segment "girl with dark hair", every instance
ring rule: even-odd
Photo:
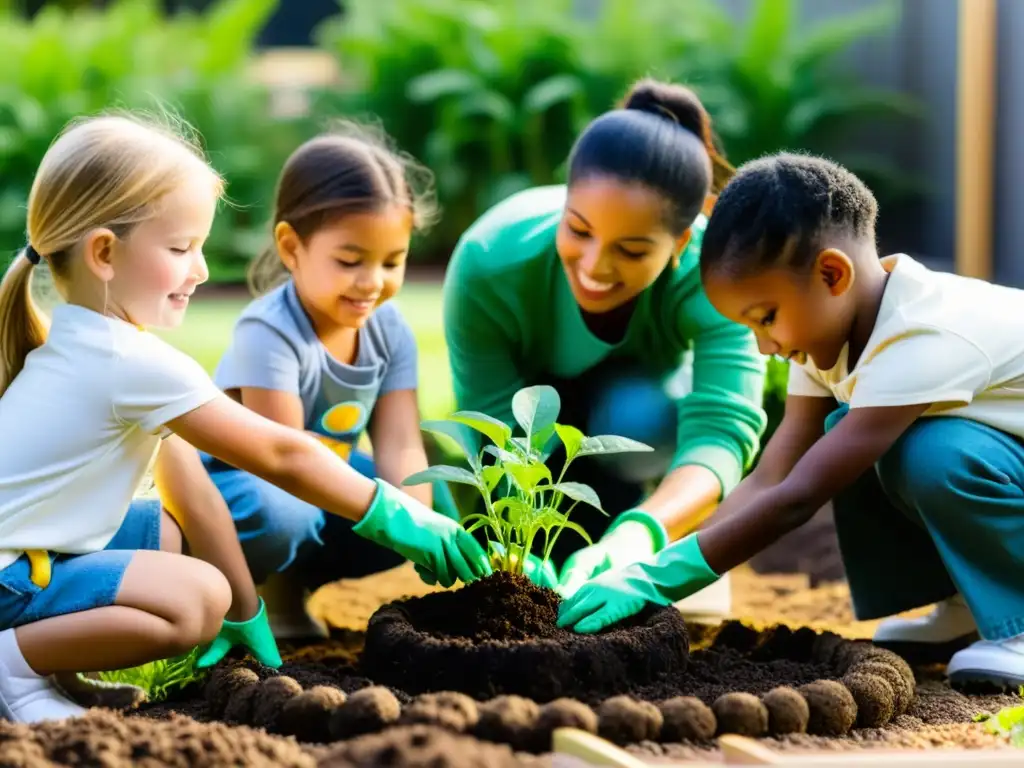
[[[302,144],[287,161],[278,180],[272,246],[251,264],[248,283],[258,297],[243,312],[214,377],[218,385],[247,408],[284,425],[311,433],[362,474],[399,486],[406,477],[428,467],[417,405],[417,350],[412,330],[392,300],[402,287],[411,236],[436,217],[429,171],[392,147],[386,134],[353,122]],[[271,627],[278,639],[323,635],[326,631],[303,607],[309,592],[327,581],[364,576],[400,565],[407,555],[356,535],[351,522],[323,510],[256,476],[209,457],[208,470],[231,510],[247,561],[267,607]],[[450,518],[458,517],[446,484],[409,487],[410,496]],[[357,448],[366,433],[372,441],[373,456]],[[450,586],[454,575],[444,574],[441,581]]]

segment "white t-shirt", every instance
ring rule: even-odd
[[[1024,291],[952,274],[933,271],[906,255],[899,254],[882,259],[882,264],[890,273],[874,328],[854,370],[848,371],[846,346],[832,370],[818,370],[810,359],[802,366],[790,364],[788,394],[832,397],[852,408],[931,404],[924,416],[957,416],[974,420],[1024,438]]]
[[[0,569],[10,564],[27,548],[79,554],[103,550],[120,527],[139,484],[155,458],[166,429],[162,425],[218,397],[220,392],[198,362],[144,330],[79,306],[64,304],[55,307],[47,343],[29,354],[24,368],[0,400]]]

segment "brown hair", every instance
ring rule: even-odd
[[[345,121],[333,129],[302,144],[286,161],[277,184],[273,227],[286,221],[304,241],[326,223],[341,215],[373,211],[392,204],[407,206],[413,213],[414,231],[422,231],[435,222],[437,215],[432,173],[407,154],[395,149],[384,132],[366,125]],[[287,279],[288,271],[280,259],[275,246],[270,246],[254,260],[248,271],[248,285],[254,294],[262,294]]]
[[[68,279],[74,248],[92,230],[103,226],[121,237],[154,214],[155,204],[197,172],[208,174],[218,196],[223,192],[223,181],[206,162],[184,123],[158,122],[127,113],[81,119],[70,122],[49,148],[38,169],[29,194],[27,217],[28,244],[47,263],[59,292]],[[15,258],[0,283],[0,396],[23,368],[28,353],[45,343],[49,322],[33,298],[33,265],[27,247]]]

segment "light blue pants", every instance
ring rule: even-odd
[[[861,620],[880,618],[942,600],[959,591],[970,608],[983,639],[998,640],[1024,634],[1024,444],[1020,439],[972,420],[953,417],[925,417],[914,423],[879,461],[874,472],[868,472],[833,501],[836,529],[857,618]],[[830,429],[847,413],[845,405],[830,415],[825,428]]]
[[[244,554],[255,582],[260,585],[273,573],[291,570],[310,590],[340,578],[357,578],[390,569],[404,563],[404,558],[389,549],[367,540],[352,531],[352,521],[324,511],[256,476],[204,455],[203,459],[212,480],[224,498],[234,520]],[[445,483],[434,483],[434,510],[458,518],[449,487]],[[350,457],[350,465],[366,477],[376,477],[372,457],[355,450]]]

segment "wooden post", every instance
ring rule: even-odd
[[[995,101],[997,62],[997,0],[959,0],[958,23],[957,126],[956,238],[955,267],[959,274],[991,280],[993,273],[993,195],[994,181]]]

